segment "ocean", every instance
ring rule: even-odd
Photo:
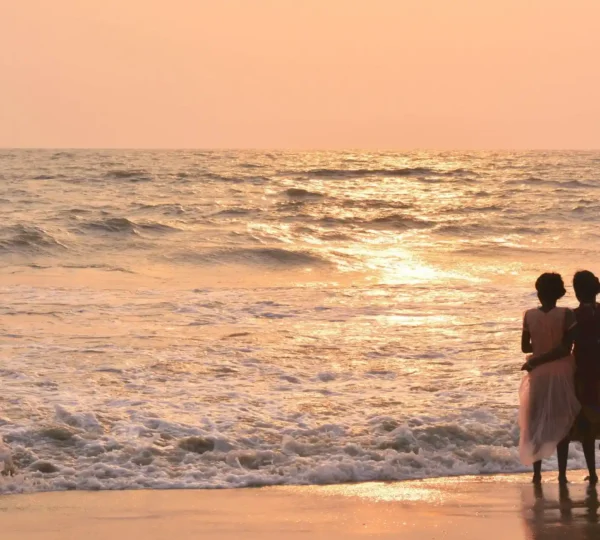
[[[318,484],[525,471],[518,458],[518,390],[521,379],[520,327],[523,310],[537,305],[534,280],[542,271],[562,272],[570,290],[560,305],[576,305],[569,280],[576,269],[600,270],[600,152],[345,152],[0,150],[0,433],[18,474],[0,479],[0,493],[79,489],[233,488],[282,484]],[[570,467],[585,464],[579,444],[572,444]]]

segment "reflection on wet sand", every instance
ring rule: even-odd
[[[531,486],[524,486],[522,493],[523,505],[522,509],[525,528],[525,537],[532,540],[597,540],[600,536],[600,528],[598,512],[600,504],[596,487],[584,487],[579,485],[571,488],[567,485],[543,484]]]

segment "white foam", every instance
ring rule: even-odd
[[[420,290],[418,295],[403,288],[289,288],[284,289],[95,291],[35,288],[4,292],[15,306],[24,302],[31,311],[52,304],[62,324],[41,324],[37,335],[2,342],[2,352],[11,359],[10,370],[0,372],[5,398],[0,426],[7,450],[0,451],[0,464],[10,454],[18,475],[0,478],[0,492],[79,489],[210,488],[421,478],[432,476],[524,471],[517,454],[518,431],[516,419],[519,360],[514,357],[508,338],[518,334],[517,308],[507,296],[494,313],[500,322],[489,323],[488,313],[462,309],[456,292]],[[577,444],[571,446],[571,467],[585,464]],[[431,312],[427,325],[413,324],[410,313]],[[267,312],[285,314],[287,318],[261,316]],[[543,467],[556,468],[554,458]],[[201,319],[207,324],[189,326]],[[311,309],[327,304],[328,310]]]

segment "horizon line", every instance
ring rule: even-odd
[[[0,146],[0,151],[27,150],[70,151],[85,150],[108,151],[172,151],[179,150],[213,152],[238,151],[259,152],[599,152],[600,148],[545,148],[541,147],[521,148],[500,147],[496,148],[444,148],[426,147],[400,148],[389,148],[383,147],[379,148],[359,147],[320,148],[268,147],[216,147],[168,146],[162,147],[156,146],[117,146],[113,147],[105,146],[5,146]]]

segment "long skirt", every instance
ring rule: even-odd
[[[520,408],[519,412],[520,440],[519,450],[522,463],[529,466],[536,461],[550,457],[555,451],[558,444],[569,435],[581,408],[580,403],[576,396],[574,377],[575,364],[572,357],[567,357],[562,359],[544,364],[529,372],[523,379],[520,389]]]

